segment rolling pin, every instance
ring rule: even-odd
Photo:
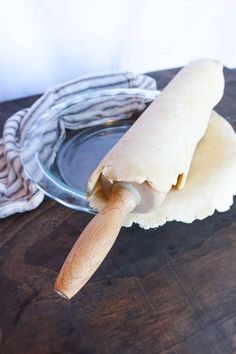
[[[160,206],[168,192],[173,188],[182,189],[186,180],[196,146],[206,131],[212,109],[222,97],[224,88],[223,68],[221,62],[205,59],[194,61],[182,69],[145,111],[127,132],[103,159],[90,177],[87,188],[87,197],[90,205],[99,211],[81,234],[68,256],[56,280],[55,289],[57,293],[68,299],[74,296],[87,282],[102,262],[113,245],[126,218],[129,213],[145,214]]]
[[[122,226],[123,220],[127,214],[134,210],[139,213],[145,213],[160,205],[166,194],[153,191],[148,185],[138,186],[134,186],[134,184],[118,182],[113,185],[109,193],[109,198],[106,207],[96,215],[84,230],[74,245],[65,262],[56,281],[55,289],[58,294],[65,298],[70,298],[78,292],[98,268],[110,250],[116,239]]]

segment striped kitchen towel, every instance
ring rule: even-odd
[[[100,124],[112,119],[121,119],[130,118],[135,111],[141,111],[145,109],[147,103],[151,102],[158,93],[155,80],[145,75],[137,75],[130,72],[112,72],[112,73],[88,75],[51,88],[29,108],[17,112],[6,121],[3,132],[3,136],[0,140],[0,218],[6,217],[17,212],[22,212],[36,208],[43,201],[44,195],[37,186],[26,174],[22,155],[25,150],[25,138],[31,129],[39,129],[39,125],[43,123],[47,127],[45,120],[47,116],[46,112],[63,104],[63,114],[57,112],[55,124],[47,128],[48,137],[50,149],[45,159],[48,166],[53,163],[56,154],[65,137],[65,129],[77,129]],[[27,148],[27,161],[33,164],[36,147],[36,141],[32,140]]]

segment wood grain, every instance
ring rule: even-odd
[[[92,354],[175,354],[227,354],[236,353],[236,212],[236,204],[227,213],[217,214],[202,221],[196,221],[190,225],[173,222],[154,230],[144,231],[136,226],[127,229],[123,228],[117,241],[103,264],[77,296],[69,302],[54,294],[53,285],[60,267],[80,232],[85,228],[92,216],[70,210],[50,200],[46,199],[38,209],[0,221],[0,285],[0,354],[57,354],[61,353]],[[224,99],[218,108],[218,112],[230,118],[236,129],[236,71],[226,69],[226,87]],[[29,101],[19,100],[0,104],[0,117],[2,121],[17,110],[27,106]],[[178,69],[150,74],[158,80],[158,88],[163,88]]]

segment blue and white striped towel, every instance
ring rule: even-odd
[[[14,114],[6,121],[3,132],[3,136],[0,140],[0,217],[2,218],[18,212],[22,212],[36,208],[43,201],[44,195],[31,180],[27,177],[21,160],[23,147],[24,138],[28,130],[33,126],[33,122],[55,105],[69,98],[75,98],[71,101],[77,102],[67,116],[64,111],[63,116],[58,115],[58,120],[61,120],[53,132],[50,143],[51,145],[61,143],[60,137],[63,135],[60,129],[70,128],[75,129],[98,124],[112,118],[119,119],[130,118],[135,111],[141,111],[145,108],[146,104],[152,100],[157,93],[155,80],[145,75],[136,75],[130,72],[118,72],[112,73],[91,75],[82,77],[51,88],[38,100],[33,104],[31,108],[22,110]],[[132,95],[133,89],[142,89],[142,95]],[[33,155],[34,147],[34,140],[29,147],[29,156]],[[119,89],[117,94],[113,94],[113,89]],[[150,91],[155,92],[153,96]]]

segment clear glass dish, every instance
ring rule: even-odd
[[[91,128],[84,129],[75,135],[69,133],[67,138],[59,149],[55,160],[49,170],[38,157],[38,166],[42,173],[42,178],[37,184],[40,189],[48,196],[67,206],[76,210],[89,212],[90,213],[96,213],[88,205],[86,197],[86,187],[89,177],[101,160],[116,142],[118,141],[131,125],[131,120],[127,121],[111,122]]]
[[[103,157],[128,129],[134,120],[129,118],[136,112],[136,118],[149,102],[150,102],[157,96],[158,92],[141,89],[114,89],[99,94],[110,96],[113,100],[117,94],[118,99],[123,99],[131,98],[136,100],[141,108],[132,112],[122,114],[111,117],[101,115],[95,118],[91,117],[76,122],[76,116],[71,123],[62,118],[67,117],[74,112],[76,107],[80,107],[88,97],[74,96],[59,103],[55,104],[37,117],[34,121],[30,123],[23,140],[22,163],[27,176],[33,181],[44,194],[73,209],[92,213],[96,213],[89,206],[86,197],[86,186],[88,178]],[[90,93],[89,99],[93,98]],[[94,92],[94,96],[98,94]]]

